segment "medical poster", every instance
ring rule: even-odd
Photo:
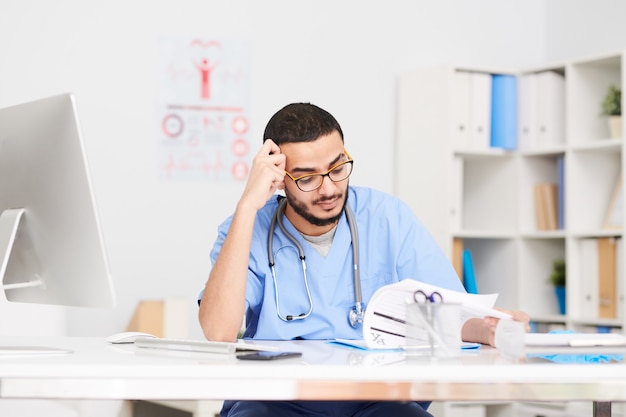
[[[159,60],[158,163],[159,177],[168,180],[197,181],[241,181],[247,178],[250,162],[249,124],[250,118],[250,52],[247,43],[239,41],[214,39],[202,37],[163,37],[159,44]]]

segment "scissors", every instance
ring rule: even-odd
[[[443,303],[443,296],[439,292],[435,291],[429,294],[422,290],[416,290],[413,294],[414,301],[419,304],[430,303]]]
[[[432,338],[434,331],[434,315],[437,313],[433,311],[433,304],[438,303],[442,303],[443,299],[442,295],[438,291],[434,291],[429,294],[422,290],[416,290],[413,294],[414,301],[418,304],[428,327],[429,327],[429,335],[431,339],[431,347],[433,343]]]
[[[443,297],[440,292],[434,291],[429,294],[422,290],[416,290],[413,294],[413,298],[416,304],[418,304],[421,319],[428,334],[429,342],[431,350],[431,355],[435,356],[435,346],[439,347],[448,355],[452,354],[435,329],[434,325],[435,319],[436,311],[433,311],[434,305],[443,303]]]

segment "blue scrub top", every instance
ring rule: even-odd
[[[254,229],[248,271],[246,294],[247,305],[245,338],[276,340],[289,340],[297,338],[326,340],[335,338],[362,339],[362,327],[355,329],[349,324],[348,312],[355,305],[351,235],[345,213],[339,221],[331,249],[325,259],[301,236],[285,216],[282,223],[304,249],[308,282],[314,309],[307,319],[285,322],[277,316],[275,288],[267,254],[268,230],[278,204],[278,197],[270,199],[257,214]],[[405,203],[390,195],[368,188],[350,186],[348,193],[348,202],[354,213],[358,229],[360,252],[360,274],[363,300],[365,307],[375,291],[382,286],[410,278],[458,291],[465,291],[450,262],[438,246],[431,235]],[[280,311],[283,316],[305,314],[309,308],[301,261],[296,248],[276,226],[273,245]],[[210,254],[213,263],[217,258],[232,220],[232,215],[219,228],[219,235]]]

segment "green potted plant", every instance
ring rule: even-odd
[[[551,282],[555,289],[555,294],[556,294],[559,306],[559,310],[561,314],[566,314],[566,299],[565,295],[566,279],[566,265],[565,260],[560,258],[553,261],[553,268],[551,273],[549,277],[549,281]]]
[[[622,138],[622,124],[621,93],[621,89],[614,85],[610,85],[604,98],[601,104],[602,112],[601,110],[601,115],[609,117],[608,118],[610,137],[613,138]]]

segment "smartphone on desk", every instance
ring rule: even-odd
[[[254,351],[256,352],[245,353],[237,355],[237,358],[243,360],[273,360],[291,358],[303,356],[301,352],[289,351]]]

